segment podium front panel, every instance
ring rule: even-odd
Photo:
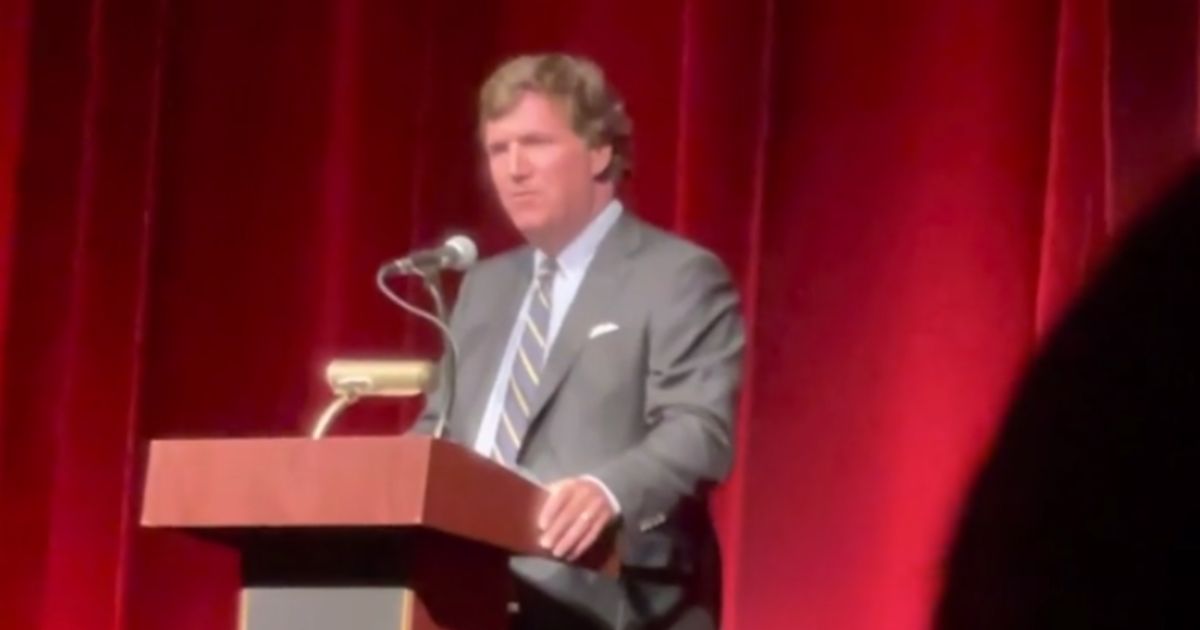
[[[406,588],[370,587],[254,587],[242,589],[240,630],[413,630],[413,592]]]

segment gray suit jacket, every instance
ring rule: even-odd
[[[744,339],[737,294],[724,265],[710,252],[649,225],[625,211],[601,243],[550,352],[518,461],[544,483],[586,473],[601,479],[621,504],[624,577],[619,584],[557,563],[531,559],[514,562],[516,572],[528,586],[605,627],[715,627],[719,592],[719,561],[707,509],[707,490],[728,475],[731,466],[733,429]],[[469,447],[474,442],[502,354],[533,273],[533,251],[526,246],[479,263],[465,277],[450,321],[460,351],[457,391],[446,436]],[[437,417],[436,401],[418,420],[417,431],[431,432]],[[610,323],[609,332],[593,336],[596,325]]]

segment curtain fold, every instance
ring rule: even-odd
[[[634,175],[624,192],[635,212],[716,250],[739,281],[751,341],[732,479],[719,490],[713,507],[723,542],[726,628],[925,628],[940,588],[942,557],[968,483],[987,451],[1016,378],[1040,340],[1145,202],[1195,151],[1198,24],[1195,2],[1001,0],[642,2],[304,0],[283,4],[237,0],[24,0],[0,5],[0,505],[0,602],[5,628],[51,630],[234,628],[237,558],[214,545],[136,527],[146,443],[156,437],[298,433],[325,398],[319,368],[332,356],[433,354],[437,336],[389,307],[371,285],[378,263],[457,228],[475,235],[487,254],[517,242],[488,195],[475,142],[475,90],[494,63],[516,52],[561,49],[593,56],[623,92],[635,125]],[[364,405],[344,420],[343,433],[400,432],[416,409],[408,403]]]
[[[14,216],[16,211],[16,170],[21,147],[21,124],[24,114],[26,79],[26,51],[30,20],[28,0],[13,0],[0,5],[0,331],[4,330],[7,319]],[[5,339],[0,333],[0,351],[2,353]],[[0,379],[3,379],[3,363],[0,361]]]

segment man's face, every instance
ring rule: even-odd
[[[501,204],[515,227],[530,241],[560,246],[584,225],[594,210],[596,177],[607,165],[612,155],[609,147],[593,149],[571,128],[566,109],[559,101],[535,92],[525,92],[513,109],[497,119],[485,122],[483,140],[491,178]]]

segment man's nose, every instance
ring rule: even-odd
[[[508,175],[514,179],[522,179],[528,176],[530,171],[530,166],[527,158],[523,150],[519,144],[514,144],[509,152],[508,159]]]

